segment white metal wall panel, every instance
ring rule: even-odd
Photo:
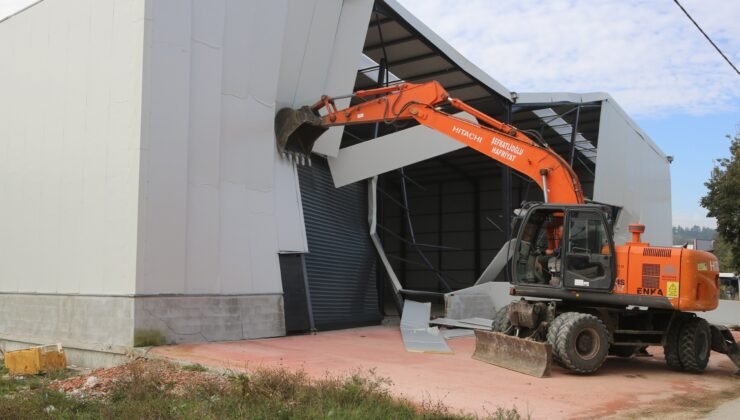
[[[291,2],[287,12],[286,34],[283,45],[277,96],[277,108],[301,106],[315,101],[323,94],[333,94],[351,92],[354,83],[357,59],[361,54],[365,31],[358,31],[357,27],[365,27],[369,21],[373,0],[321,1],[311,1]],[[276,165],[275,183],[276,211],[281,222],[278,228],[279,247],[282,252],[306,252],[307,248],[300,194],[298,190],[297,174],[286,162],[280,161]],[[343,128],[335,128],[325,133],[315,145],[315,151],[336,157]]]
[[[0,114],[4,116],[0,131],[0,230],[3,239],[0,243],[0,292],[14,292],[106,294],[133,294],[135,281],[136,239],[143,42],[144,0],[42,1],[0,23]]]
[[[187,193],[190,80],[190,48],[191,34],[190,3],[173,0],[147,1],[145,32],[145,47],[141,165],[141,181],[139,225],[139,255],[137,271],[137,293],[157,292],[161,290],[173,293],[182,292],[182,284],[186,274]]]
[[[221,147],[219,140],[221,134],[221,98],[223,47],[223,36],[226,0],[197,0],[192,2],[192,12],[199,19],[193,19],[191,25],[191,51],[188,155],[187,270],[185,289],[193,293],[206,293],[218,290],[219,279],[212,274],[219,272],[220,262],[219,248],[221,230],[219,212],[220,161]]]
[[[139,271],[137,293],[225,293],[280,292],[273,198],[274,146],[273,121],[280,54],[287,4],[283,1],[273,2],[215,1],[194,0],[190,2],[156,0],[147,2],[147,21],[144,118],[141,195]],[[270,251],[264,256],[261,247]]]
[[[324,94],[333,95],[343,95],[351,92],[355,83],[357,63],[362,55],[362,49],[366,35],[366,31],[357,29],[366,27],[370,17],[373,1],[363,0],[351,0],[342,2],[340,15],[333,44],[331,60],[328,68]],[[336,157],[339,150],[344,127],[334,127],[327,131],[315,144],[313,152],[328,156]],[[350,98],[337,100],[337,106],[342,108],[350,105]]]
[[[372,0],[348,1],[354,9],[343,18],[343,4],[340,0],[295,2],[284,0],[267,2],[193,0],[189,2],[151,0],[147,2],[145,50],[142,153],[137,294],[176,293],[281,293],[278,252],[307,252],[295,166],[277,156],[274,137],[274,115],[279,106],[290,106],[322,95],[333,61],[342,64],[333,75],[353,85],[356,61],[332,50],[340,21],[346,27],[360,28],[368,21]],[[359,3],[367,10],[363,20],[355,21]],[[357,41],[356,55],[361,54],[362,40]]]
[[[631,223],[641,223],[647,225],[643,239],[657,245],[672,245],[670,165],[662,154],[646,139],[626,121],[622,112],[608,98],[602,102],[598,149],[594,190],[594,200],[622,206],[623,210],[617,225],[615,239],[618,244],[631,240],[627,225]]]

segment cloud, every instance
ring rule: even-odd
[[[736,110],[740,107],[740,78],[703,37],[672,1],[610,0],[549,0],[545,2],[533,0],[400,0],[404,6],[469,59],[513,91],[571,91],[576,92],[607,91],[631,114],[644,117],[681,113],[698,115],[716,112]],[[735,64],[740,64],[740,2],[720,0],[683,0],[684,6]]]

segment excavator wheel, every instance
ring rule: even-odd
[[[682,326],[685,321],[681,318],[676,318],[667,333],[666,338],[666,342],[664,346],[664,355],[666,363],[671,369],[678,370],[684,370],[679,356],[679,339]]]
[[[609,333],[600,319],[592,315],[574,312],[570,312],[559,315],[553,322],[552,329],[548,331],[548,341],[552,344],[554,357],[559,364],[572,371],[583,374],[592,373],[600,368],[607,356],[609,348]]]
[[[513,302],[502,307],[495,313],[492,325],[492,330],[495,332],[499,332],[507,335],[525,338],[530,337],[533,332],[532,329],[524,327],[517,327],[512,324],[510,317],[510,309],[513,304]]]
[[[679,358],[684,371],[695,373],[700,373],[706,368],[710,356],[711,346],[711,333],[709,325],[707,321],[699,317],[695,317],[685,322],[680,330],[679,339]]]
[[[497,311],[494,316],[492,327],[493,331],[502,333],[507,334],[511,328],[511,322],[509,316],[509,311],[511,304],[507,304],[509,305],[504,306]]]
[[[549,324],[547,332],[547,342],[554,346],[560,329],[564,323],[564,321],[568,319],[568,317],[558,316]],[[558,356],[557,352],[553,351],[552,357],[557,363],[562,365],[562,363]]]

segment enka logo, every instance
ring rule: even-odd
[[[458,127],[453,125],[452,132],[461,135],[479,143],[481,143],[483,139],[483,137],[478,135],[474,133]]]
[[[662,290],[663,289],[655,288],[637,288],[637,294],[642,295],[654,295],[663,296],[664,294]]]

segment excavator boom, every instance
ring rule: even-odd
[[[282,153],[295,153],[307,155],[320,135],[330,127],[383,122],[388,124],[401,120],[415,120],[420,124],[440,132],[501,163],[524,174],[538,184],[543,190],[546,203],[584,204],[583,192],[577,176],[565,160],[545,144],[536,142],[514,127],[499,121],[456,99],[452,99],[437,81],[420,84],[406,83],[383,88],[355,92],[352,96],[365,99],[362,103],[339,110],[334,105],[335,98],[324,96],[313,105],[297,109],[283,108],[276,115],[275,126],[278,148]],[[477,122],[444,113],[438,109],[445,103],[476,118]],[[324,109],[325,115],[319,114]]]

